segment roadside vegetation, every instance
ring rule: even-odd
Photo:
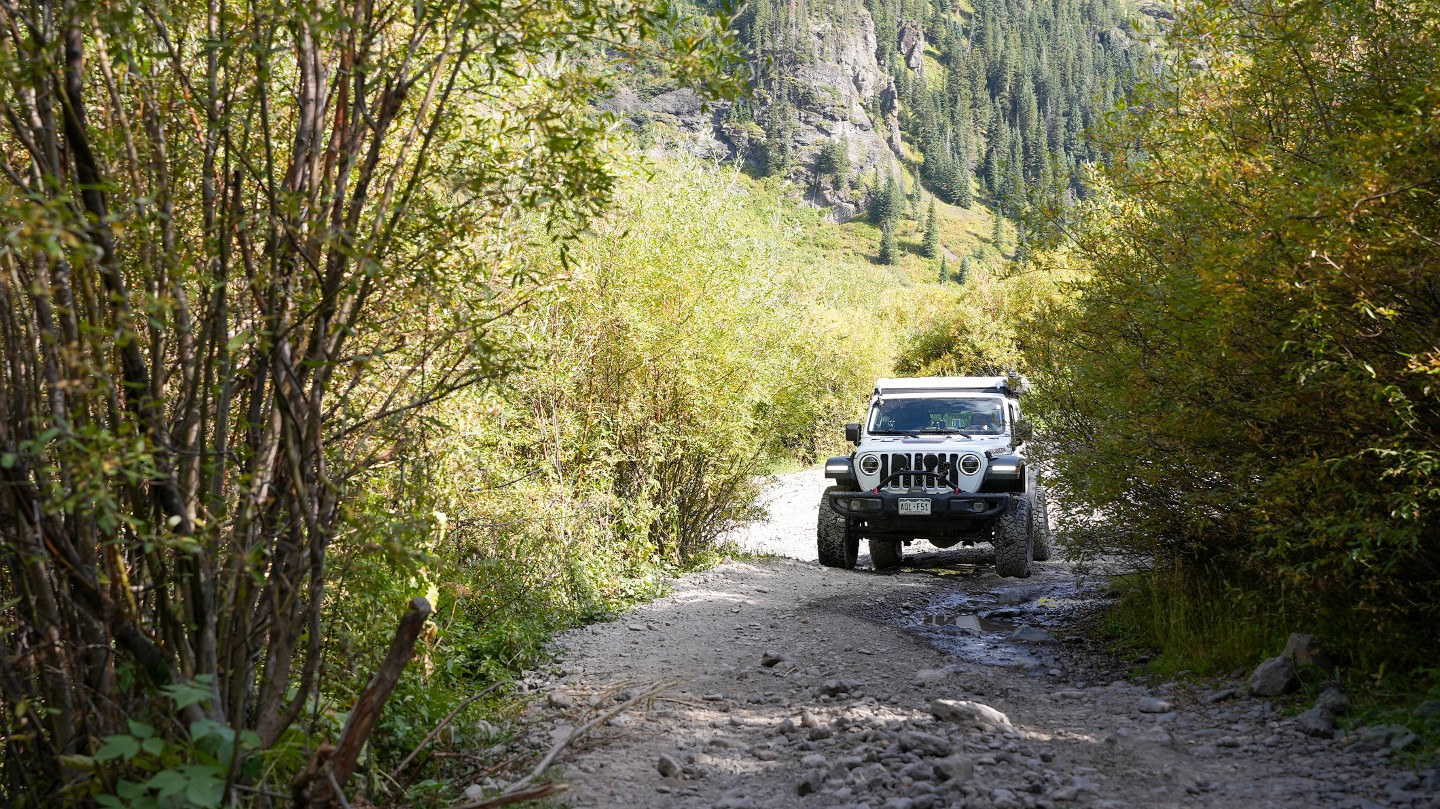
[[[1038,268],[1085,277],[1069,300],[1040,310],[1027,354],[1040,381],[1033,405],[1042,417],[1058,501],[1067,502],[1073,547],[1084,555],[1119,554],[1155,565],[1156,574],[1130,589],[1120,615],[1129,635],[1153,645],[1168,668],[1207,671],[1251,664],[1279,650],[1288,631],[1319,633],[1356,683],[1418,683],[1422,691],[1440,633],[1440,546],[1435,543],[1440,472],[1440,403],[1437,399],[1437,181],[1440,17],[1433,4],[1334,2],[1237,4],[1218,2],[1188,8],[1167,34],[1166,80],[1151,86],[1101,134],[1116,157],[1096,178],[1097,195],[1066,214]]]

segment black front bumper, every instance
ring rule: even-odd
[[[1010,506],[1011,495],[1006,493],[940,493],[936,494],[901,492],[837,492],[826,494],[828,508],[849,519],[852,527],[865,537],[895,538],[964,539],[987,533]],[[909,509],[923,501],[929,502],[929,514],[901,513],[902,501]]]

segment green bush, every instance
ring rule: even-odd
[[[1075,301],[1039,317],[1031,357],[1045,376],[1034,401],[1046,421],[1058,492],[1078,517],[1072,534],[1088,551],[1145,553],[1195,569],[1220,564],[1289,594],[1297,627],[1326,633],[1353,662],[1410,666],[1427,663],[1440,631],[1440,488],[1440,354],[1435,241],[1440,225],[1433,158],[1440,153],[1440,120],[1425,112],[1440,104],[1440,52],[1433,47],[1440,11],[1432,5],[1305,1],[1300,3],[1216,4],[1188,12],[1172,31],[1170,79],[1144,99],[1146,115],[1120,118],[1110,136],[1138,149],[1120,152],[1061,245],[1040,261],[1053,267],[1085,267],[1092,276]]]

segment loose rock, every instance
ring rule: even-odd
[[[1333,670],[1333,665],[1327,655],[1319,638],[1315,636],[1306,634],[1292,633],[1289,637],[1281,656],[1290,659],[1297,669],[1310,666],[1327,672]]]
[[[1322,707],[1315,707],[1297,716],[1294,721],[1297,728],[1308,735],[1323,738],[1332,738],[1335,732],[1336,724],[1334,716],[1330,711]]]
[[[682,768],[679,762],[673,757],[665,753],[661,753],[657,760],[657,770],[662,777],[671,778],[678,778],[682,773]]]
[[[1346,694],[1337,687],[1321,691],[1314,704],[1315,708],[1325,710],[1336,716],[1347,713],[1350,706],[1350,700]]]
[[[1161,714],[1170,712],[1173,709],[1171,703],[1155,697],[1147,696],[1140,698],[1137,704],[1138,711],[1142,713],[1153,714]]]
[[[975,763],[969,758],[956,753],[935,761],[933,764],[935,773],[943,780],[961,782],[969,780],[973,774]]]
[[[933,715],[940,719],[962,725],[972,725],[983,730],[1008,730],[1014,727],[1005,714],[983,703],[961,700],[937,699],[931,703],[930,710]]]
[[[768,668],[772,668],[789,659],[785,654],[770,651],[766,651],[762,654],[761,661],[761,666]]]
[[[898,742],[902,750],[909,752],[915,752],[928,756],[945,756],[951,752],[951,745],[949,741],[942,737],[918,731],[903,731],[899,736]]]
[[[1249,677],[1247,684],[1250,692],[1256,696],[1271,697],[1283,695],[1295,686],[1297,679],[1295,665],[1289,657],[1280,656],[1268,659],[1260,664]]]

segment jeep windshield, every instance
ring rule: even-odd
[[[948,397],[900,398],[880,399],[872,408],[868,432],[874,435],[956,434],[968,437],[972,435],[998,435],[1003,433],[1005,428],[1003,403],[995,397]]]

